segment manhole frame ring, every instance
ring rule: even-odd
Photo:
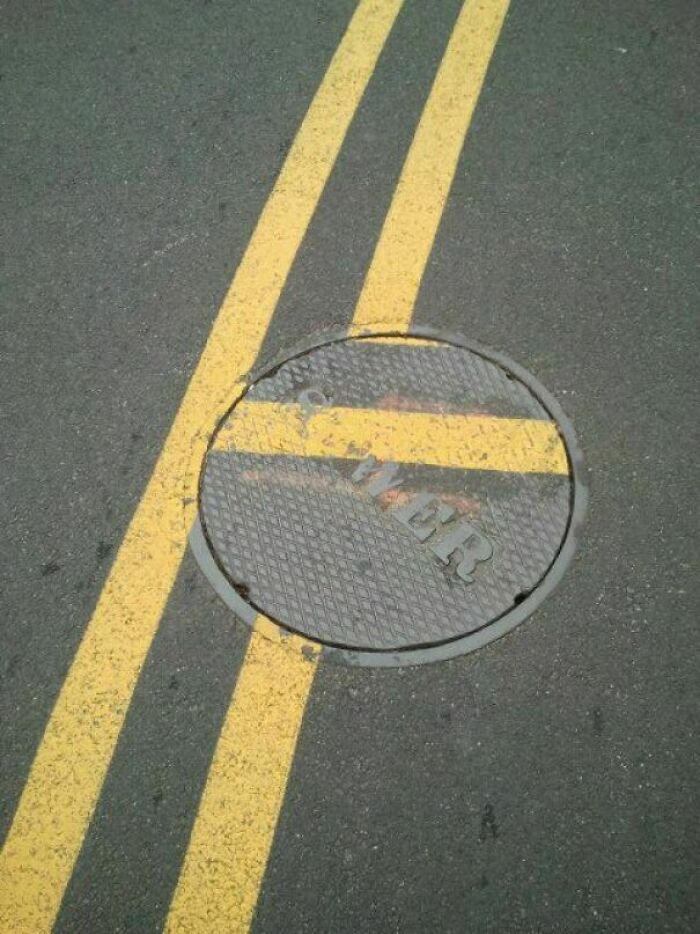
[[[588,491],[583,478],[583,458],[572,423],[554,396],[527,370],[502,353],[455,333],[413,324],[409,329],[399,331],[382,327],[364,329],[359,333],[348,334],[346,330],[328,331],[312,342],[298,343],[257,366],[248,375],[244,387],[219,420],[211,434],[199,469],[196,518],[189,536],[190,546],[200,568],[222,601],[253,631],[258,615],[265,617],[266,625],[260,632],[263,636],[286,642],[292,635],[299,638],[321,658],[339,664],[367,667],[407,667],[447,660],[471,653],[500,638],[529,618],[558,586],[575,553],[588,502]],[[397,650],[377,649],[352,649],[324,643],[273,618],[250,602],[238,591],[219,563],[200,518],[202,486],[209,451],[220,428],[237,404],[260,379],[269,377],[286,362],[337,342],[368,338],[423,338],[447,343],[478,355],[495,364],[524,384],[552,417],[564,441],[570,469],[571,495],[567,528],[557,554],[539,582],[522,601],[476,631],[432,645]]]

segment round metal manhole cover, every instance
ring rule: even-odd
[[[195,550],[207,575],[236,611],[252,625],[257,614],[323,645],[325,651],[359,663],[391,664],[416,663],[469,651],[507,631],[531,613],[560,574],[572,550],[572,516],[579,511],[575,440],[557,404],[527,373],[503,358],[455,341],[389,336],[337,340],[297,355],[257,378],[222,420],[211,441],[200,478],[200,526],[195,533]]]

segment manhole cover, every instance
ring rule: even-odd
[[[574,440],[557,405],[528,374],[504,359],[452,341],[404,337],[340,339],[297,355],[256,379],[220,423],[205,460],[200,483],[200,525],[195,534],[195,550],[207,575],[239,614],[252,624],[257,614],[320,643],[351,662],[387,664],[413,663],[465,652],[502,634],[527,616],[551,587],[572,549],[571,533],[576,494]]]

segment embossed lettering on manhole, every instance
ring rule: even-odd
[[[200,488],[200,561],[219,590],[249,623],[258,615],[363,662],[389,654],[393,662],[430,660],[430,649],[453,645],[435,657],[468,650],[513,627],[540,601],[534,596],[559,560],[570,533],[576,495],[574,439],[555,403],[533,379],[514,365],[458,343],[405,337],[378,337],[338,340],[297,355],[255,381],[218,426],[203,466]]]

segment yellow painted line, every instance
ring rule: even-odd
[[[408,335],[403,335],[399,336],[369,336],[360,338],[363,342],[392,345],[436,346],[440,346],[440,342],[436,340]]]
[[[422,278],[453,179],[467,130],[477,102],[490,59],[509,5],[508,0],[466,0],[458,18],[402,170],[355,312],[353,333],[390,324],[391,329],[403,330],[408,327]]]
[[[249,665],[256,665],[269,650],[260,632],[254,632],[239,680],[214,757],[165,930],[202,934],[221,929],[233,934],[248,931],[267,862],[295,744],[296,735],[312,680],[301,682],[309,669],[272,666],[270,675],[257,667],[264,690],[257,690],[257,680],[245,680]],[[424,113],[416,135],[423,137],[417,147],[422,151],[431,146],[430,136],[441,131],[441,118],[434,109],[446,102],[455,86],[453,72],[467,71],[476,85],[467,91],[476,100],[483,76],[467,59],[457,60],[467,52],[462,33],[470,28],[463,11],[458,22],[459,41],[449,40],[450,68],[441,66],[430,99],[433,113],[427,121]],[[397,252],[397,282],[403,276],[402,264],[414,294],[403,293],[402,301],[388,304],[377,317],[384,331],[404,330],[421,280],[410,251]],[[431,171],[445,175],[441,160],[450,158],[449,147],[438,145]],[[482,56],[494,46],[499,30],[494,29],[479,42]],[[352,330],[358,332],[374,314],[364,313],[361,300]],[[411,198],[410,186],[418,181],[417,173],[404,173],[404,197]],[[506,4],[489,0],[483,5],[502,18]],[[385,261],[377,250],[367,279],[375,280],[374,264]],[[260,696],[275,698],[267,710],[254,700]],[[255,629],[276,631],[259,616]],[[421,225],[422,236],[434,239],[428,224]],[[281,757],[275,750],[278,740],[282,751]],[[422,246],[426,256],[431,244]]]
[[[287,275],[402,0],[362,0],[311,104],[264,209],[221,308],[149,482],[128,529],[75,658],[58,697],[34,761],[0,858],[0,932],[39,934],[51,929],[96,803],[137,680],[180,565],[193,515],[197,479],[190,467],[204,456],[208,435],[232,401],[255,360]],[[269,800],[277,807],[274,793]]]
[[[232,417],[215,438],[214,450],[231,450],[266,455],[292,455],[304,457],[332,457],[362,460],[369,454],[380,460],[454,468],[487,470],[503,472],[568,474],[569,468],[565,447],[555,423],[548,420],[371,409],[332,407],[319,408],[309,417],[300,404],[244,401],[237,406]]]
[[[168,934],[217,931],[236,932],[248,930],[284,795],[299,730],[317,665],[300,651],[305,640],[291,636],[285,648],[254,632],[232,701],[220,735],[181,874],[181,880],[174,897],[165,930]]]

